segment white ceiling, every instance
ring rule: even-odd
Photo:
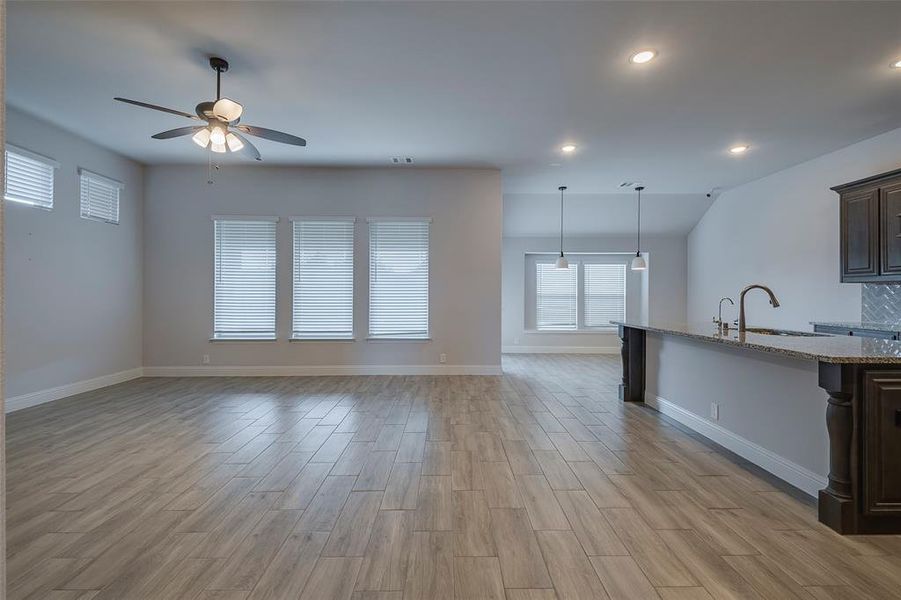
[[[508,218],[524,220],[514,230],[539,229],[525,217],[545,203],[537,195],[567,183],[573,196],[585,194],[587,215],[599,207],[623,205],[617,220],[629,223],[634,210],[622,197],[591,196],[617,193],[622,180],[642,181],[661,200],[660,217],[673,231],[690,227],[707,206],[703,193],[714,187],[727,188],[901,126],[901,71],[887,66],[901,56],[901,2],[612,2],[323,2],[309,3],[217,2],[9,2],[7,30],[7,94],[10,103],[145,163],[205,162],[207,156],[187,139],[150,140],[151,133],[192,123],[186,119],[115,103],[112,96],[125,96],[191,112],[195,104],[214,96],[214,75],[205,61],[210,54],[224,55],[233,67],[224,77],[223,92],[247,105],[244,122],[303,135],[310,144],[304,149],[260,141],[258,145],[268,164],[388,166],[391,156],[411,156],[422,166],[492,166],[503,170],[505,194],[524,194],[521,206],[508,203]],[[643,67],[629,64],[628,55],[646,46],[659,50],[659,59]],[[738,159],[725,150],[738,141],[752,144],[752,151]],[[578,152],[563,158],[556,149],[565,141],[578,144]]]
[[[564,227],[566,237],[586,237],[604,235],[635,235],[637,215],[636,192],[613,194],[575,194],[567,193],[564,199]],[[642,194],[642,235],[685,235],[690,231],[713,202],[703,194]],[[560,193],[547,194],[504,194],[503,223],[505,237],[551,236],[559,235],[560,219]]]

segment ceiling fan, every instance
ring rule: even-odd
[[[306,146],[306,141],[302,138],[279,131],[251,125],[239,124],[244,108],[240,103],[221,95],[221,73],[228,71],[229,65],[227,61],[218,57],[211,57],[209,61],[210,67],[216,71],[216,100],[198,103],[194,114],[134,100],[118,97],[113,100],[206,122],[206,125],[198,125],[178,128],[161,132],[151,136],[155,139],[169,139],[193,134],[192,140],[200,147],[205,148],[209,147],[212,152],[221,153],[241,151],[258,161],[262,160],[259,151],[243,134],[254,136],[273,141],[298,146]]]

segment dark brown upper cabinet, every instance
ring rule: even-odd
[[[901,282],[901,169],[834,187],[840,198],[840,265],[842,282]]]

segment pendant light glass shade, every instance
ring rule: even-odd
[[[555,268],[560,269],[568,269],[569,265],[568,261],[562,253],[556,260],[555,264]]]
[[[567,188],[567,186],[561,186],[557,189],[560,191],[560,254],[555,263],[555,268],[560,269],[568,269],[569,264],[564,255],[563,248],[563,193]]]
[[[644,188],[645,187],[640,185],[635,188],[638,193],[637,229],[637,244],[635,257],[632,259],[630,268],[634,271],[643,271],[647,269],[647,264],[645,260],[641,255],[640,244],[641,218],[641,193]]]

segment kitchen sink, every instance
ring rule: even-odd
[[[747,327],[745,332],[758,334],[779,336],[792,337],[828,337],[829,334],[807,332],[803,332],[788,330],[764,328]]]

